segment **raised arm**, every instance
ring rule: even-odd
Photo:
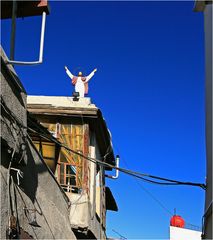
[[[84,82],[88,82],[94,75],[94,74],[97,70],[98,69],[95,69],[86,77],[86,81]]]
[[[73,79],[74,75],[71,73],[67,67],[68,66],[65,66],[65,70],[68,76],[72,79]]]

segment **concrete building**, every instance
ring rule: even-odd
[[[204,18],[204,23],[205,45],[205,85],[206,91],[205,89],[206,101],[206,119],[205,123],[206,127],[206,188],[205,207],[205,211],[203,217],[203,239],[212,239],[212,70],[213,66],[212,61],[212,57],[213,53],[212,48],[212,21],[213,23],[212,14],[212,9],[213,7],[212,0],[208,1],[201,1],[195,0],[195,6],[194,10],[199,12],[203,12]]]
[[[105,186],[105,170],[113,170],[109,167],[105,167],[93,161],[95,158],[111,165],[115,165],[115,159],[112,147],[111,137],[101,112],[95,105],[91,103],[90,98],[79,98],[77,102],[72,97],[36,96],[27,96],[27,103],[28,111],[64,145],[69,148],[61,147],[59,155],[55,157],[55,150],[54,146],[46,142],[44,138],[36,138],[32,136],[33,141],[37,149],[42,155],[45,161],[55,176],[58,182],[70,200],[71,206],[69,219],[73,230],[77,238],[100,239],[106,239],[106,210],[112,210],[117,211],[117,206],[114,198],[109,188]]]
[[[201,231],[197,231],[189,229],[183,228],[178,227],[170,226],[170,240],[178,240],[182,239],[197,240],[201,240],[202,231],[201,233]]]

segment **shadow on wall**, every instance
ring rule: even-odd
[[[10,168],[19,169],[23,172],[23,177],[22,179],[19,175],[19,188],[30,198],[33,203],[36,201],[36,193],[38,185],[38,175],[46,172],[49,171],[49,170],[42,158],[39,155],[33,144],[32,144],[28,141],[26,148],[27,160],[26,165],[21,165],[17,163],[19,159],[19,158],[18,154],[15,154],[13,163]],[[4,140],[1,139],[3,148],[1,152],[1,165],[8,169],[9,163],[11,159],[11,151],[8,151],[3,147],[7,144],[3,144]],[[18,186],[17,171],[15,171],[11,170],[11,175],[14,181]]]
[[[16,156],[10,168],[16,169],[20,169],[23,173],[23,178],[19,176],[19,181],[17,171],[11,170],[11,178],[9,190],[10,193],[8,197],[9,197],[10,206],[9,210],[11,214],[15,214],[15,218],[17,222],[17,226],[21,226],[22,230],[21,234],[26,235],[28,239],[33,238],[34,235],[37,239],[41,237],[40,232],[45,232],[42,236],[48,236],[48,238],[55,239],[54,233],[51,224],[49,224],[50,219],[46,216],[46,212],[42,210],[46,210],[47,203],[46,204],[42,202],[42,198],[47,197],[45,194],[43,195],[37,193],[38,187],[41,183],[45,184],[47,178],[43,177],[38,184],[39,175],[49,171],[49,170],[32,143],[29,139],[26,145],[27,163],[25,166],[21,165],[18,165]],[[7,148],[4,148],[1,154],[3,162],[2,160],[1,164],[7,169],[11,158],[11,153],[7,152]],[[7,183],[7,178],[5,174],[1,174],[6,187]],[[41,226],[41,230],[35,230],[35,227],[40,228]],[[48,200],[44,198],[44,202],[48,202]]]
[[[46,164],[43,159],[38,152],[34,145],[28,139],[27,146],[27,165],[20,168],[23,173],[24,179],[19,186],[26,195],[30,198],[33,203],[35,203],[36,199],[36,193],[38,185],[38,175],[49,171],[48,166],[47,168]]]

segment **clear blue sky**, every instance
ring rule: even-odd
[[[47,18],[44,53],[44,64],[37,66],[16,67],[17,72],[29,95],[54,95],[71,96],[73,89],[64,70],[66,64],[72,72],[79,66],[86,75],[96,67],[98,71],[91,80],[89,94],[93,101],[102,111],[111,132],[115,154],[120,154],[122,167],[151,174],[182,181],[205,182],[205,123],[204,78],[204,53],[203,20],[202,14],[193,12],[194,2],[144,2],[51,2],[51,13]],[[109,236],[117,236],[111,229],[114,229],[127,238],[152,239],[168,238],[170,214],[175,209],[189,223],[200,226],[204,207],[204,191],[198,188],[183,186],[164,186],[154,185],[138,181],[121,173],[118,180],[108,180],[107,184],[111,187],[118,204],[119,212],[107,212],[107,232]],[[40,17],[20,19],[17,24],[16,60],[36,60],[38,56],[40,29]],[[10,20],[2,21],[2,44],[9,56],[9,48]],[[161,206],[158,201],[165,207]]]

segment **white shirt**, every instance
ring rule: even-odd
[[[85,83],[87,83],[94,75],[94,71],[92,71],[87,77],[86,75],[86,80],[84,81],[81,80],[82,76],[78,77],[77,76],[77,81],[75,85],[75,92],[79,92],[79,97],[84,97],[85,91]],[[68,69],[67,67],[66,71],[67,75],[72,79],[75,77]]]

